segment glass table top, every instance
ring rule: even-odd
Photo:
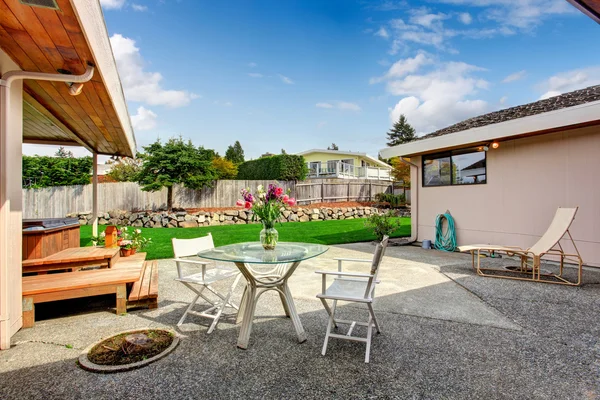
[[[328,250],[328,246],[317,244],[289,242],[279,242],[274,250],[264,250],[260,242],[246,242],[223,246],[216,248],[199,252],[198,256],[202,258],[220,261],[266,264],[291,263],[312,258],[322,254]]]

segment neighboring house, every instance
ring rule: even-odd
[[[411,164],[413,240],[434,239],[436,215],[449,210],[455,220],[459,245],[479,243],[521,246],[527,248],[534,244],[547,229],[557,208],[580,206],[571,231],[586,265],[600,266],[600,84],[547,99],[475,117],[424,136],[413,142],[381,150],[382,157],[387,158],[398,156],[408,158]]]
[[[137,148],[99,0],[78,0],[62,1],[40,0],[3,0],[0,15],[0,350],[10,347],[10,338],[22,325],[22,143],[84,146],[93,154],[95,176],[97,171],[97,154],[133,156]],[[97,199],[98,188],[95,181],[93,185],[94,198]]]
[[[309,170],[309,178],[325,178],[366,179],[391,180],[391,173],[392,167],[386,163],[364,153],[334,150],[312,149],[295,154],[303,156],[307,163]]]

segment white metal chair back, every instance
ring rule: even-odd
[[[544,234],[529,250],[531,252],[537,256],[547,253],[550,250],[561,240],[568,230],[575,217],[578,207],[573,208],[558,208],[552,222]]]
[[[379,272],[379,268],[389,241],[389,236],[385,235],[382,241],[376,245],[376,247],[373,258],[370,272],[373,278],[368,289],[367,288],[367,292],[370,296],[377,282],[377,277]]]
[[[207,236],[189,239],[182,239],[172,238],[172,243],[175,259],[179,259],[185,257],[195,256],[199,252],[205,250],[213,249],[215,247],[211,233],[208,233]],[[179,263],[177,263],[177,266],[179,278],[183,278],[182,270]]]

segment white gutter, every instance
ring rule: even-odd
[[[409,243],[416,242],[418,237],[418,189],[419,185],[418,182],[419,170],[417,165],[406,160],[399,156],[399,160],[403,163],[409,166],[416,171],[417,180],[413,184],[413,180],[411,177],[411,235],[409,239]]]
[[[94,72],[94,66],[88,66],[85,73],[81,75],[51,74],[49,73],[31,72],[16,70],[6,72],[0,78],[0,153],[4,152],[7,146],[7,141],[9,126],[10,94],[9,92],[11,83],[16,80],[28,79],[49,81],[70,82],[74,84],[70,87],[69,91],[71,95],[76,95],[80,93],[81,89],[79,85],[90,80],[93,76]],[[9,210],[7,205],[7,188],[3,186],[0,190],[0,239],[0,282],[0,321],[6,321],[9,319],[8,310],[8,270],[8,239],[13,233],[9,232]],[[0,170],[4,171],[8,171],[9,166],[5,157],[0,157]]]

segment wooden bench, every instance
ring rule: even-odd
[[[54,270],[68,270],[75,271],[85,267],[97,266],[106,268],[110,268],[116,264],[119,260],[119,248],[89,247],[79,247],[75,248],[69,248],[43,258],[30,259],[22,261],[23,273],[42,273]]]
[[[155,259],[151,261],[145,261],[139,281],[134,282],[130,291],[127,303],[128,307],[137,307],[146,306],[150,309],[158,308],[158,263]]]
[[[46,302],[108,294],[116,294],[116,314],[126,313],[127,301],[127,284],[140,280],[140,269],[132,268],[123,269],[106,269],[68,273],[60,273],[22,277],[23,301],[23,327],[33,327],[35,319],[35,304]]]

